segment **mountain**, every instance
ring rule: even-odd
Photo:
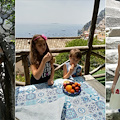
[[[96,26],[98,26],[101,21],[105,21],[103,20],[105,17],[105,10],[106,9],[102,10],[99,14],[97,18]],[[80,35],[81,34],[85,31],[89,31],[88,30],[91,24],[91,21],[90,21],[84,25],[82,29],[83,30],[78,30],[78,34]]]

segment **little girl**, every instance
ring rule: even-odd
[[[53,58],[51,54],[46,41],[47,39],[47,37],[43,35],[34,35],[32,39],[30,49],[31,47],[30,54],[30,61],[32,74],[31,81],[30,79],[31,84],[36,84],[46,82],[48,82],[48,85],[53,85],[54,71],[53,62]]]
[[[111,95],[110,103],[110,107],[116,109],[120,109],[120,73],[119,75],[120,69],[120,45],[118,45],[118,64],[116,70],[114,79],[113,84],[111,90],[112,94]]]

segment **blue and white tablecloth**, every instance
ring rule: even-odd
[[[47,83],[45,83],[33,85],[22,87],[16,87],[15,97],[16,99],[15,104],[16,108],[18,106],[22,106],[22,107],[26,106],[39,105],[41,104],[54,102],[57,100],[58,100],[63,97],[65,98],[65,102],[64,102],[61,116],[61,120],[105,120],[105,99],[101,96],[98,93],[98,92],[93,89],[89,84],[84,81],[83,77],[75,77],[74,80],[75,81],[81,84],[81,93],[77,96],[73,97],[65,95],[62,90],[63,81],[67,80],[62,78],[55,80],[54,85],[52,86],[48,86]]]

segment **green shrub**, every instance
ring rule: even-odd
[[[66,47],[79,46],[87,46],[88,42],[88,40],[80,39],[77,39],[73,40],[69,42],[67,42]],[[96,39],[93,40],[93,45],[98,45],[105,44],[105,40],[101,41],[100,41]]]
[[[68,60],[69,56],[69,53],[67,52],[63,53],[59,53],[61,54],[57,55],[55,59],[56,59],[56,63],[58,64],[61,64]]]
[[[55,70],[54,76],[54,80],[58,78],[62,78],[63,76],[63,71],[64,70],[60,69],[56,71]]]
[[[17,75],[16,73],[16,81],[25,82],[25,77],[22,75]]]

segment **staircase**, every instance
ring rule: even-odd
[[[111,93],[111,88],[113,81],[118,60],[118,44],[120,44],[120,0],[106,0],[106,35],[107,33],[106,42],[106,120],[120,120],[120,112],[119,114],[118,110],[114,110],[110,108],[109,104]]]

